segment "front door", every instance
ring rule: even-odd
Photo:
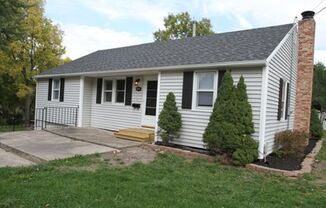
[[[143,87],[144,91],[143,96],[142,121],[142,125],[144,126],[148,126],[155,127],[156,116],[157,90],[157,84],[158,84],[157,80],[157,76],[145,76],[144,79],[144,85]]]

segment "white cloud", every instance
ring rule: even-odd
[[[174,6],[171,1],[164,1],[160,2],[154,1],[140,0],[134,1],[136,0],[86,0],[82,2],[89,8],[104,15],[111,20],[118,19],[131,19],[144,20],[152,25],[157,28],[161,28],[163,25],[163,18],[170,12],[174,11]]]
[[[189,11],[191,15],[198,18],[207,17],[213,20],[214,28],[220,28],[228,24],[227,20],[231,20],[232,24],[232,28],[243,29],[289,23],[293,22],[295,17],[301,18],[300,13],[305,10],[312,10],[321,0],[275,0],[271,1],[253,0],[185,0],[186,1],[172,0],[157,1],[149,0],[84,0],[79,3],[88,8],[94,12],[104,15],[109,21],[122,20],[139,20],[146,23],[138,28],[147,27],[154,27],[153,31],[163,26],[163,18],[170,12],[174,13],[182,11]],[[64,26],[65,34],[64,42],[67,46],[67,52],[69,56],[76,57],[82,54],[86,54],[99,48],[109,48],[142,42],[149,39],[142,36],[100,27],[82,26],[73,25],[75,26]],[[323,37],[326,32],[326,9],[316,16],[316,60],[325,60],[326,42],[326,38]],[[316,9],[316,11],[326,6],[326,1]],[[215,18],[216,16],[224,18],[222,20]],[[138,30],[138,35],[142,32]]]
[[[75,59],[84,55],[86,55],[96,50],[112,48],[125,46],[132,45],[145,42],[144,40],[129,33],[125,32],[116,31],[111,29],[92,26],[82,25],[76,25],[68,24],[70,25],[61,24],[61,26],[64,31],[63,45],[67,46],[66,47],[66,56]]]

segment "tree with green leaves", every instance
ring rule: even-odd
[[[23,34],[23,30],[22,21],[24,18],[25,14],[25,10],[27,7],[27,2],[23,0],[0,0],[0,50],[3,50],[7,45],[10,41],[19,39]]]
[[[32,6],[27,7],[22,22],[24,33],[20,39],[12,41],[8,44],[8,49],[0,51],[0,61],[3,63],[0,69],[4,73],[10,75],[15,81],[13,84],[17,90],[16,94],[24,104],[23,108],[25,121],[27,125],[31,117],[32,102],[35,91],[35,81],[33,77],[44,70],[55,67],[62,64],[61,56],[65,53],[65,49],[62,45],[62,32],[57,25],[54,25],[51,20],[44,16],[44,10],[43,6],[44,2],[41,0],[24,0]]]
[[[313,89],[312,103],[313,107],[321,111],[321,121],[324,121],[326,109],[326,84],[325,86],[326,80],[326,68],[324,64],[320,62],[314,65]]]
[[[168,94],[164,103],[162,111],[160,113],[159,118],[158,125],[160,128],[159,133],[161,137],[164,144],[168,144],[170,140],[178,137],[178,132],[182,125],[181,116],[176,105],[175,96],[172,92],[168,93]]]
[[[196,24],[196,36],[202,36],[214,34],[210,20],[206,18],[203,18],[199,21],[195,21],[191,18],[189,13],[187,12],[182,12],[178,14],[170,14],[166,17],[164,19],[164,25],[165,29],[161,30],[161,29],[153,33],[155,41],[156,40],[164,40],[179,39],[193,36],[193,24]]]

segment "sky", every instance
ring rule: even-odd
[[[150,42],[153,42],[153,32],[159,29],[163,29],[163,19],[170,13],[176,13],[188,11],[195,20],[199,20],[203,18],[209,18],[213,26],[213,30],[218,33],[247,29],[292,23],[295,21],[295,17],[301,19],[301,12],[307,10],[313,10],[317,12],[326,6],[326,0],[271,0],[267,1],[257,0],[149,0],[46,0],[45,7],[45,15],[49,18],[63,30],[63,44],[66,48],[66,52],[65,56],[75,59],[88,54],[97,50],[113,48]],[[326,63],[326,38],[324,38],[326,33],[326,9],[315,16],[316,24],[315,62],[321,61]]]

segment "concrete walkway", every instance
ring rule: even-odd
[[[17,156],[17,155],[10,152],[8,152],[0,148],[0,167],[11,167],[26,166],[36,164],[32,162],[21,157]]]
[[[0,136],[0,147],[8,151],[14,152],[16,154],[29,160],[36,162],[42,162],[56,159],[60,159],[72,157],[76,155],[85,155],[99,153],[103,153],[115,151],[119,151],[119,150],[105,146],[88,143],[74,140],[43,131],[23,131],[19,132],[1,133]],[[0,160],[4,159],[1,156]]]
[[[69,128],[59,128],[46,130],[48,131],[55,134],[73,139],[81,141],[83,141],[114,148],[119,149],[121,149],[131,147],[139,146],[143,143],[140,142],[122,139],[117,138],[112,134],[114,133],[109,131],[93,128],[78,128],[73,127]]]

